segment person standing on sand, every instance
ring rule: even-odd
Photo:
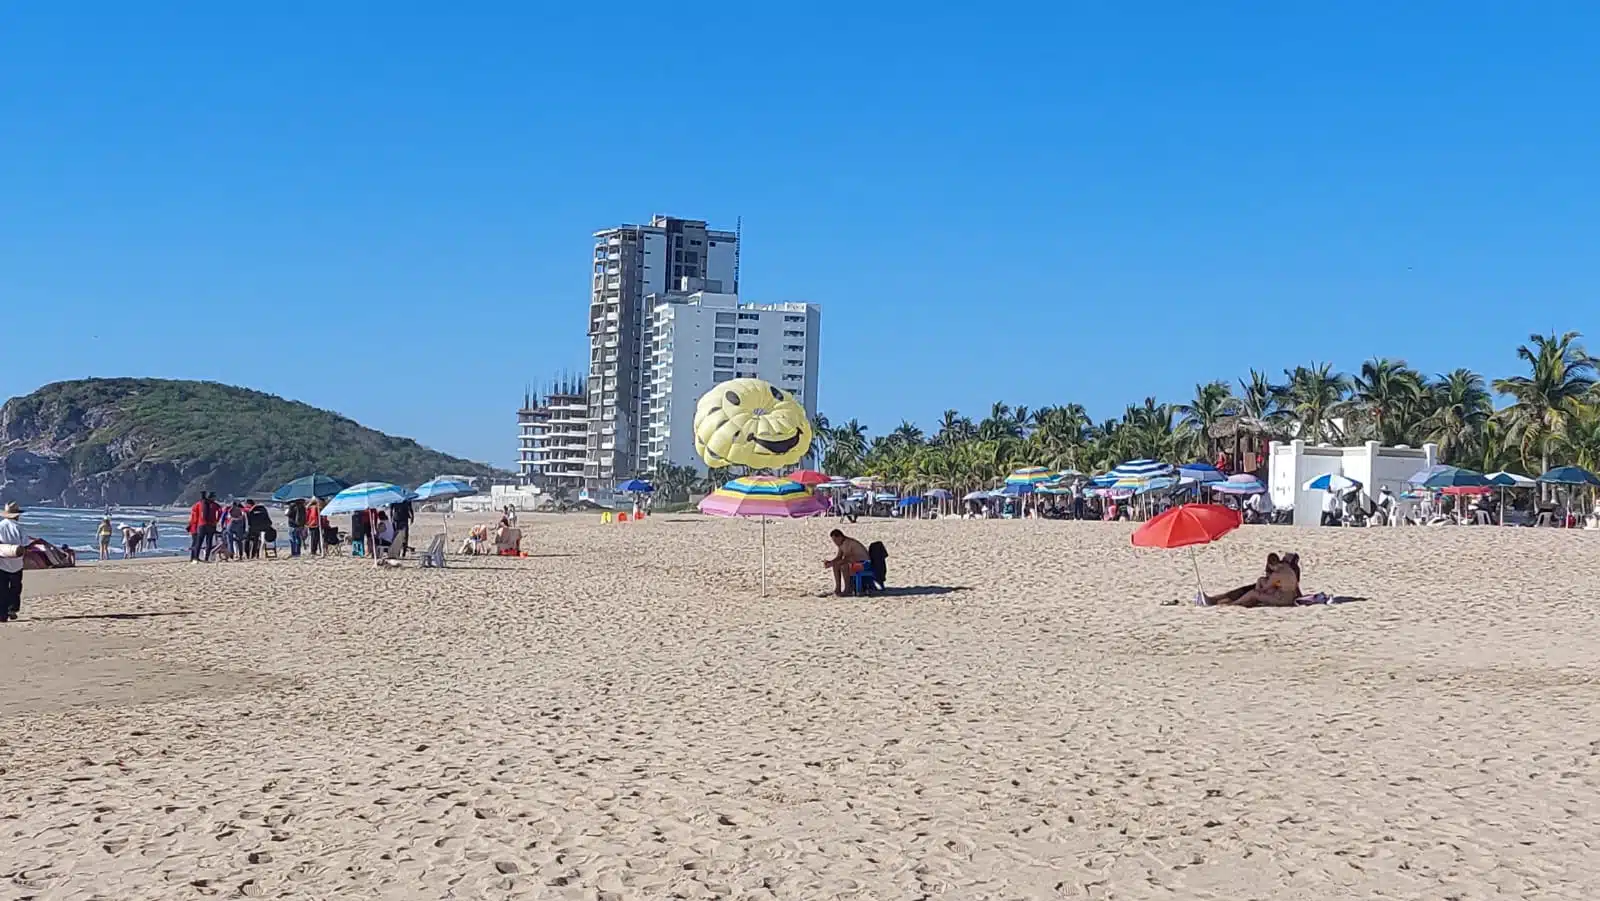
[[[313,556],[319,556],[322,551],[322,531],[321,526],[320,503],[316,498],[311,498],[307,504],[305,518],[305,526],[308,531],[308,555]]]
[[[0,513],[0,544],[5,546],[4,553],[0,553],[0,622],[15,621],[20,613],[24,559],[23,555],[27,540],[18,522],[23,511],[14,500],[8,503]]]
[[[200,500],[191,507],[187,531],[191,536],[191,563],[196,563],[201,561],[210,562],[217,533],[217,524],[221,515],[221,509],[210,492],[202,492]]]
[[[393,528],[393,535],[388,555],[391,558],[398,558],[402,559],[406,556],[409,533],[409,525],[414,517],[414,510],[410,500],[405,500],[390,506],[390,522]]]
[[[159,535],[158,524],[156,520],[149,520],[143,530],[144,543],[150,550],[158,549],[159,545]]]
[[[99,559],[102,563],[109,559],[111,538],[113,533],[111,518],[107,516],[102,519],[97,529],[97,536]]]
[[[290,502],[286,511],[286,518],[289,528],[290,557],[299,557],[306,541],[307,534],[305,501],[297,499]]]

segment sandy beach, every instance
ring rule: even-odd
[[[1600,895],[1600,619],[1595,606],[1600,534],[1520,529],[1301,530],[1247,527],[1198,555],[1212,589],[1252,581],[1267,550],[1301,551],[1307,587],[1367,600],[1308,609],[1232,611],[1160,604],[1195,593],[1188,554],[1130,548],[1127,525],[1041,522],[867,522],[847,529],[890,544],[891,583],[912,589],[889,599],[834,599],[821,566],[829,522],[773,524],[771,593],[758,598],[758,525],[664,515],[640,524],[601,526],[594,517],[527,517],[529,559],[452,558],[452,569],[377,571],[357,560],[105,566],[62,574],[29,573],[25,618],[0,633],[0,898],[1051,898],[1594,898]]]

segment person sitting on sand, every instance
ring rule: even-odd
[[[830,537],[838,551],[835,557],[824,561],[824,567],[833,570],[835,577],[835,596],[844,596],[857,566],[869,563],[869,555],[866,547],[858,540],[848,537],[841,530],[835,529],[830,532]]]
[[[1301,593],[1299,555],[1294,553],[1285,553],[1281,559],[1277,553],[1268,553],[1264,575],[1254,583],[1216,596],[1200,595],[1204,606],[1281,607],[1294,606]]]

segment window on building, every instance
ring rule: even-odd
[[[713,376],[714,381],[720,382],[728,380],[734,377],[733,371],[729,370],[725,371],[714,371]]]
[[[695,251],[684,251],[684,262],[696,264],[699,262],[699,254]]]
[[[803,345],[798,345],[791,344],[783,346],[785,350],[791,352],[799,352],[803,353],[805,349]]]
[[[680,250],[674,251],[674,256],[675,262],[681,263],[684,262],[684,252]]]
[[[759,320],[759,314],[753,313],[738,313],[738,319],[743,320]]]
[[[804,331],[786,330],[783,333],[785,337],[804,337]]]
[[[735,329],[730,327],[717,327],[715,330],[715,338],[719,340],[731,340],[735,338]],[[746,330],[742,329],[737,329],[738,333],[743,334]]]
[[[715,317],[715,322],[718,324],[733,324],[736,319],[735,314],[729,313],[724,313],[718,312]]]
[[[741,356],[737,358],[737,362],[742,364],[759,365],[758,357],[749,357]]]
[[[803,323],[806,318],[802,315],[784,315],[784,322],[795,323]]]
[[[803,381],[803,377],[798,374],[785,374],[783,378],[787,382],[799,382]]]
[[[759,335],[759,328],[738,328],[738,334],[745,335]]]
[[[690,239],[690,246],[702,246],[702,241],[695,239]]]
[[[730,356],[726,357],[722,356],[716,356],[713,360],[713,366],[726,368],[734,366],[734,358]]]
[[[735,352],[735,346],[733,342],[715,342],[714,347],[714,353],[726,354]]]
[[[757,349],[758,345],[753,342],[739,342],[736,347],[741,350],[752,350]]]
[[[804,361],[799,359],[794,359],[786,358],[784,362],[786,366],[794,366],[798,367],[804,365]]]

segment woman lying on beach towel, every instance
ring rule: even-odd
[[[1214,596],[1199,594],[1195,602],[1202,606],[1278,607],[1295,606],[1301,596],[1299,554],[1287,553],[1280,558],[1277,553],[1269,553],[1264,574],[1252,585],[1245,586]]]

